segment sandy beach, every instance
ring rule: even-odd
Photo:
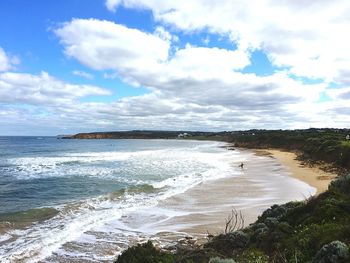
[[[244,169],[238,170],[240,174],[227,178],[205,182],[181,194],[168,199],[159,204],[159,207],[168,209],[171,211],[181,211],[183,215],[176,216],[157,225],[156,228],[182,233],[187,233],[197,237],[205,236],[208,232],[215,234],[222,232],[225,224],[225,220],[233,208],[243,214],[245,227],[255,221],[262,212],[273,204],[281,204],[290,201],[303,200],[314,194],[318,194],[326,190],[329,183],[335,176],[334,174],[326,173],[319,169],[302,166],[299,161],[295,160],[296,154],[289,152],[285,152],[277,150],[257,150],[237,149],[242,157],[242,161],[245,165]],[[233,169],[237,170],[240,160],[232,163]]]
[[[256,150],[257,154],[261,154],[264,152],[270,155],[278,160],[282,164],[291,172],[291,176],[297,179],[305,182],[318,190],[316,194],[319,194],[327,190],[329,184],[337,175],[332,173],[326,172],[322,170],[317,167],[309,167],[305,165],[302,165],[300,161],[296,160],[297,155],[293,152],[284,151],[275,149],[268,149],[263,151],[259,150]]]

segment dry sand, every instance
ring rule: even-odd
[[[292,176],[297,179],[305,182],[311,186],[317,189],[317,195],[327,190],[329,184],[336,176],[336,174],[331,173],[323,171],[317,167],[310,167],[302,165],[300,161],[296,160],[296,153],[284,151],[273,149],[262,150],[256,150],[257,154],[264,154],[264,152],[271,155],[275,158],[290,171]]]
[[[237,167],[241,161],[246,165],[243,170],[238,169],[239,173],[230,178],[226,178],[205,182],[183,193],[168,199],[161,203],[159,206],[174,211],[185,211],[184,215],[174,217],[157,226],[172,231],[186,233],[199,237],[208,232],[215,234],[223,231],[225,223],[225,218],[230,212],[232,208],[243,213],[245,226],[255,221],[262,212],[273,204],[280,204],[297,200],[303,200],[316,193],[317,194],[327,189],[328,185],[335,175],[321,171],[320,169],[302,166],[299,161],[295,160],[296,154],[289,152],[285,152],[277,150],[254,150],[238,149],[242,158],[241,160],[236,160],[232,163],[233,169],[237,171]]]

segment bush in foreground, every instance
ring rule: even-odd
[[[129,248],[120,255],[116,261],[116,263],[170,263],[174,262],[174,257],[172,254],[160,251],[154,247],[151,241],[146,242],[148,243],[140,244],[136,245],[138,246],[131,247]]]
[[[211,258],[209,262],[210,263],[237,263],[232,259],[222,259],[218,257],[214,257],[216,258]]]
[[[350,256],[349,249],[347,245],[339,241],[335,241],[323,246],[318,252],[313,261],[315,263],[335,263],[348,262],[349,259],[350,261]]]

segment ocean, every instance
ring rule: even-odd
[[[0,137],[0,262],[110,262],[124,249],[130,245],[150,238],[162,244],[171,243],[177,236],[186,235],[178,218],[183,218],[191,214],[197,214],[190,209],[201,207],[199,202],[189,196],[186,200],[174,201],[185,194],[228,178],[243,178],[244,172],[238,165],[241,161],[248,162],[255,158],[254,164],[261,164],[256,170],[261,171],[262,167],[272,167],[268,175],[262,178],[252,169],[244,178],[245,184],[256,189],[250,195],[240,188],[231,191],[236,200],[228,200],[251,207],[265,207],[273,203],[293,199],[300,199],[313,193],[314,189],[303,183],[291,178],[275,161],[248,153],[228,150],[225,143],[205,141],[175,140],[64,140],[53,137]],[[289,194],[280,187],[284,184],[288,184]],[[232,184],[238,187],[239,181]],[[208,213],[211,208],[207,205]]]

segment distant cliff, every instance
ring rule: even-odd
[[[66,139],[165,139],[186,138],[190,138],[193,136],[197,137],[198,136],[211,136],[215,133],[207,132],[201,132],[179,131],[152,131],[136,130],[134,131],[110,132],[101,132],[83,133],[79,133],[75,135],[67,136],[61,138]]]

